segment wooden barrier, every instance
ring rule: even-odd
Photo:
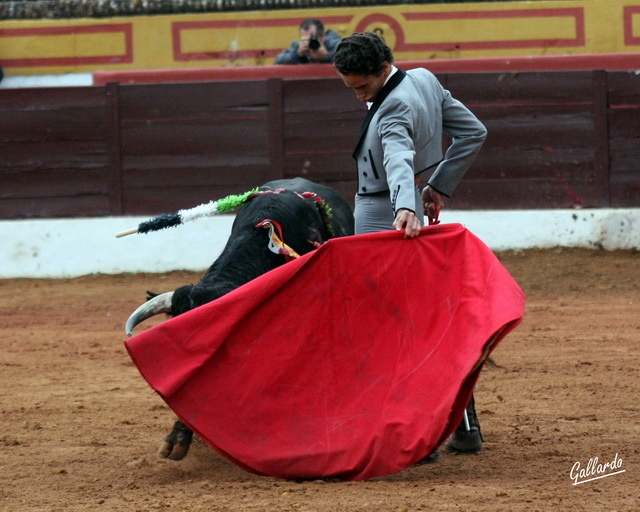
[[[365,112],[364,107],[337,77],[312,79],[280,78],[228,81],[126,85],[113,83],[94,87],[28,89],[0,89],[0,219],[123,215],[154,215],[192,206],[233,193],[240,193],[271,179],[302,176],[332,185],[351,201],[355,188],[355,166],[351,154]],[[448,205],[458,209],[507,209],[640,206],[640,75],[636,72],[597,70],[481,73],[437,73],[444,86],[478,115],[490,131],[486,144]]]

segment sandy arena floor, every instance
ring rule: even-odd
[[[144,298],[145,290],[164,291],[199,280],[199,274],[176,272],[164,275],[91,276],[58,280],[0,280],[0,410],[3,416],[0,437],[0,510],[13,512],[52,511],[314,511],[320,512],[461,510],[466,511],[640,511],[640,252],[565,250],[507,252],[498,255],[528,295],[525,320],[493,353],[502,368],[483,371],[476,398],[486,443],[482,454],[467,456],[444,454],[437,464],[415,467],[389,477],[355,483],[327,481],[292,482],[249,474],[231,464],[198,439],[185,461],[173,462],[157,458],[155,450],[173,422],[173,414],[142,379],[123,348],[124,321]],[[583,468],[597,456],[599,464],[616,458],[619,473],[575,486],[570,473],[576,462]]]

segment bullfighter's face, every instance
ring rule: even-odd
[[[348,74],[340,74],[340,76],[347,87],[351,88],[355,92],[358,99],[363,102],[373,102],[383,87],[388,76],[391,71],[391,65],[385,61],[382,71],[379,75],[371,74],[366,75]]]

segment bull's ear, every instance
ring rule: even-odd
[[[324,237],[318,228],[311,226],[309,232],[308,241],[312,249],[314,249],[325,243],[328,237]]]
[[[229,292],[235,287],[226,282],[226,286],[222,286],[218,283],[211,284],[211,283],[204,284],[201,282],[191,287],[190,293],[191,309],[204,305],[217,299]]]

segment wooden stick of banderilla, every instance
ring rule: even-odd
[[[138,232],[138,228],[136,227],[116,234],[116,237],[119,238],[133,234],[137,233]]]

